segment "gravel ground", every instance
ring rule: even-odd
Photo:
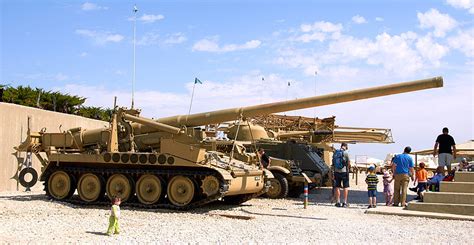
[[[224,243],[228,244],[247,243],[298,243],[302,244],[329,243],[442,243],[473,244],[472,233],[474,222],[441,220],[422,218],[364,214],[367,205],[365,183],[352,187],[350,194],[350,208],[336,208],[328,201],[331,192],[328,188],[312,191],[310,195],[310,204],[307,209],[303,209],[302,199],[290,199],[270,200],[261,198],[253,199],[239,206],[230,206],[216,203],[188,212],[179,212],[159,209],[155,210],[139,210],[122,207],[121,234],[109,237],[104,234],[108,225],[109,207],[82,207],[48,200],[42,192],[27,193],[21,192],[0,193],[0,243],[118,243],[156,242],[165,244],[174,243]],[[225,214],[247,216],[253,219],[247,220],[224,217],[219,214]],[[468,232],[450,232],[452,231],[470,231]],[[380,194],[380,201],[384,200]]]

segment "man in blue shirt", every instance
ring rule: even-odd
[[[410,178],[414,181],[414,164],[412,158],[408,155],[411,151],[411,147],[407,146],[404,150],[403,154],[399,154],[395,156],[392,162],[392,171],[394,174],[395,183],[394,186],[394,206],[398,206],[401,202],[402,207],[406,206],[406,200],[407,190]]]

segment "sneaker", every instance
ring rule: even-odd
[[[373,208],[372,207],[372,205],[368,205],[367,209]]]
[[[343,202],[342,207],[348,208],[350,206],[346,203],[344,203]]]
[[[341,207],[341,202],[340,204],[339,202],[334,205],[337,207]]]
[[[372,208],[376,208],[377,206],[378,205],[373,205]]]

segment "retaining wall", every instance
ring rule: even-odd
[[[47,128],[47,132],[59,132],[60,125],[62,131],[75,127],[92,128],[96,128],[108,126],[108,122],[90,119],[74,115],[67,114],[49,111],[28,107],[7,103],[0,103],[0,191],[13,191],[17,190],[17,181],[11,178],[16,174],[18,164],[15,156],[11,155],[16,151],[12,147],[19,145],[26,137],[28,117],[30,117],[30,126],[32,131],[39,131],[43,128]],[[33,154],[33,166],[40,175],[41,164]],[[43,183],[38,181],[32,190],[43,190]],[[26,189],[18,184],[18,191],[23,191]],[[25,157],[26,153],[21,153],[21,157]]]

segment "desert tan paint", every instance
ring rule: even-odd
[[[333,104],[359,100],[395,94],[404,93],[433,88],[443,87],[443,77],[435,77],[433,78],[418,80],[368,88],[330,94],[286,101],[258,105],[245,107],[234,108],[194,114],[189,115],[182,115],[156,119],[157,122],[166,124],[172,126],[199,126],[209,124],[229,121],[238,119],[240,115],[244,117],[250,117],[264,114],[268,114],[308,108]],[[136,130],[137,134],[156,131],[155,129],[147,126],[135,124],[134,127]]]
[[[27,126],[27,117],[31,116],[31,131],[40,131],[43,127],[47,127],[47,132],[59,132],[59,126],[62,125],[62,130],[67,130],[74,127],[79,127],[91,129],[99,128],[110,125],[109,123],[101,121],[89,119],[83,117],[33,108],[7,103],[0,103],[0,191],[16,191],[16,181],[10,178],[15,174],[17,165],[15,157],[11,155],[14,151],[13,147],[18,146],[20,142],[24,140],[26,136]],[[36,157],[33,155],[33,166],[39,174],[41,165]],[[42,182],[37,182],[32,190],[43,190]],[[20,185],[19,190],[23,191],[25,188]],[[21,157],[25,157],[25,153],[21,153]],[[20,138],[22,134],[23,138]]]

